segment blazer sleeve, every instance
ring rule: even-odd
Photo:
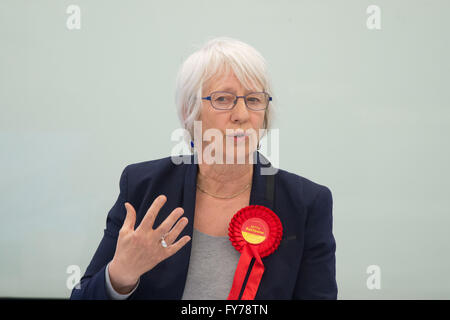
[[[124,205],[127,200],[127,187],[128,183],[127,178],[127,166],[122,172],[120,179],[119,186],[120,190],[119,195],[115,203],[107,215],[106,226],[103,237],[92,259],[80,281],[80,286],[76,286],[72,291],[70,299],[97,299],[105,300],[111,298],[107,293],[106,286],[105,269],[108,263],[113,259],[120,229],[122,227],[126,214],[126,209]]]
[[[318,193],[309,210],[305,230],[305,243],[302,260],[295,287],[293,299],[307,299],[311,300],[322,299],[337,299],[337,289],[335,266],[335,257],[336,245],[332,230],[333,223],[332,218],[332,213],[333,201],[331,192],[327,187],[323,186]]]

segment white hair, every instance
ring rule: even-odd
[[[177,75],[176,84],[175,100],[178,116],[184,129],[188,131],[193,140],[194,125],[194,121],[199,120],[202,103],[202,89],[214,76],[223,75],[232,70],[243,86],[248,90],[260,87],[272,96],[272,89],[266,66],[266,62],[262,55],[255,49],[251,46],[238,40],[226,37],[219,37],[208,41],[203,47],[189,56],[182,65]],[[272,119],[271,115],[272,101],[265,112],[263,129],[270,129]]]

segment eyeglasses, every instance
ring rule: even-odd
[[[255,111],[259,111],[267,109],[270,101],[272,101],[272,97],[270,97],[268,93],[264,92],[253,92],[248,94],[244,96],[237,96],[233,93],[221,91],[212,92],[208,97],[202,97],[203,100],[209,100],[212,107],[218,110],[230,110],[234,108],[237,103],[238,98],[243,98],[245,102],[247,108]]]

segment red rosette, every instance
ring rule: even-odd
[[[256,246],[260,257],[263,258],[273,253],[277,248],[281,241],[282,235],[282,225],[277,215],[267,207],[259,205],[252,205],[240,209],[233,217],[229,225],[229,238],[235,249],[242,254],[243,249],[246,244]],[[242,233],[242,227],[245,222],[252,218],[257,218],[263,220],[267,225],[269,230],[265,240],[258,244],[254,244],[250,243],[244,239],[244,235]]]
[[[229,225],[228,234],[232,244],[241,254],[234,278],[233,283],[228,299],[233,300],[238,299],[251,261],[254,257],[255,262],[252,268],[242,295],[242,299],[254,299],[262,276],[264,271],[264,266],[261,259],[273,253],[278,247],[281,241],[283,228],[279,218],[274,212],[265,206],[257,205],[250,205],[239,210],[233,217]]]

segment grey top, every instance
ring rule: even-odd
[[[205,234],[199,231],[194,228],[191,256],[188,271],[185,289],[181,300],[226,300],[231,288],[236,268],[239,260],[240,254],[232,245],[228,237],[216,237]]]
[[[239,260],[240,254],[231,244],[228,237],[216,237],[205,234],[199,231],[194,228],[192,239],[192,246],[188,272],[182,300],[226,300],[231,289],[235,271]],[[106,268],[106,281],[107,293],[111,299],[125,299],[135,291],[139,284],[127,295],[120,295],[113,289],[109,280],[108,268]]]

